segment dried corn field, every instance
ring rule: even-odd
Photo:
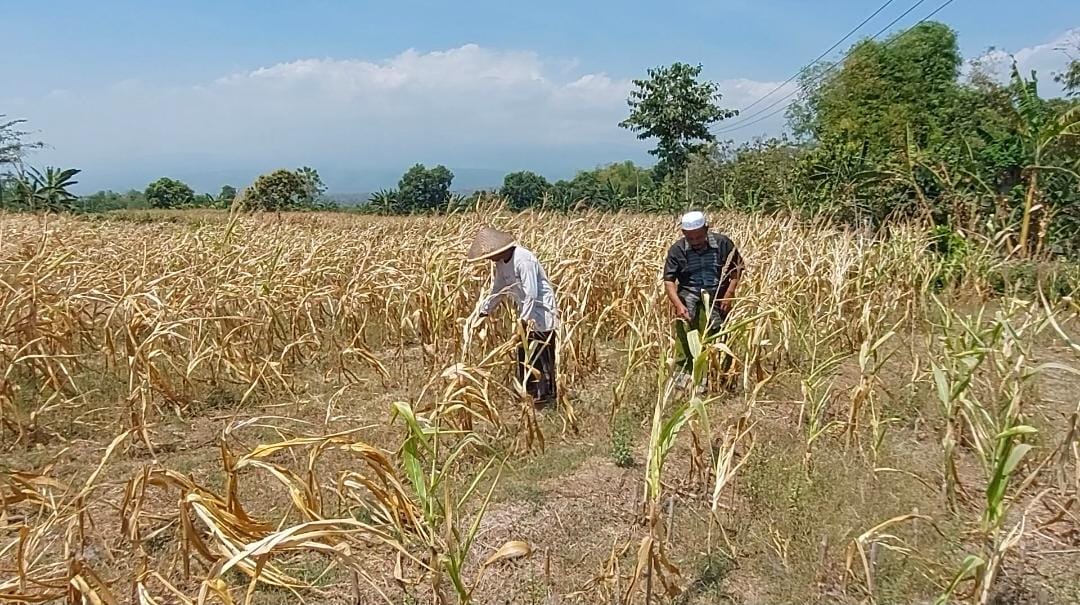
[[[998,255],[973,243],[960,255],[935,255],[929,236],[911,227],[876,236],[778,218],[721,215],[713,221],[737,242],[750,267],[724,335],[694,351],[708,395],[697,397],[671,387],[671,318],[658,278],[665,251],[678,233],[671,218],[624,215],[510,215],[494,210],[445,218],[381,218],[308,214],[256,217],[179,213],[102,219],[3,217],[0,223],[0,450],[0,600],[27,603],[392,603],[897,602],[1074,602],[1080,598],[1080,447],[1076,428],[1080,374],[1077,303],[1063,287],[1011,290]],[[488,267],[463,262],[469,240],[483,220],[511,230],[543,261],[558,292],[560,406],[539,412],[523,402],[511,379],[516,328],[507,311],[483,331],[469,323],[488,284]]]

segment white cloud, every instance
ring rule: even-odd
[[[764,106],[768,106],[795,91],[799,87],[795,81],[781,85],[779,82],[767,82],[744,79],[733,79],[721,82],[721,91],[724,95],[724,103],[737,108],[746,107],[763,98],[765,99],[753,107],[754,112]],[[791,99],[785,99],[785,103]],[[779,107],[782,103],[775,106]]]
[[[366,168],[393,171],[414,162],[442,162],[454,166],[506,170],[526,167],[563,174],[573,168],[629,158],[648,161],[648,145],[617,125],[626,115],[631,79],[598,72],[583,72],[578,61],[542,57],[535,53],[469,45],[427,53],[411,49],[384,60],[308,58],[233,73],[192,85],[162,86],[128,78],[93,90],[58,88],[37,98],[9,98],[0,104],[8,114],[26,118],[52,149],[41,153],[41,162],[83,167],[86,187],[143,185],[149,175],[210,173],[202,187],[211,188],[231,170],[229,178],[240,181],[269,168],[307,164],[322,168],[330,187],[350,189],[348,180],[336,181],[333,173]],[[770,95],[738,118],[721,124],[719,130],[747,125],[719,136],[739,140],[780,133],[784,126],[783,103],[770,106],[795,90],[796,85],[744,79],[720,80],[723,107],[742,108]],[[992,50],[977,61],[997,77],[1006,78],[1013,56],[1024,73],[1037,69],[1043,94],[1061,94],[1050,73],[1063,69],[1070,57],[1060,49],[1074,47],[1080,39],[1079,27],[1050,42],[1013,51]]]
[[[533,165],[540,170],[559,170],[628,158],[645,160],[648,145],[617,125],[626,116],[631,80],[602,73],[581,73],[575,61],[546,59],[531,52],[509,51],[470,45],[425,54],[411,49],[385,60],[309,58],[233,73],[191,86],[159,87],[132,78],[92,91],[64,91],[10,109],[31,119],[54,150],[46,155],[51,162],[88,167],[86,180],[92,182],[92,171],[123,166],[144,167],[148,174],[182,164],[181,170],[194,170],[197,163],[256,170],[303,164],[394,169],[416,161],[482,168],[509,169]],[[742,107],[776,87],[776,83],[739,79],[720,82],[724,107]],[[780,126],[783,117],[738,133],[742,139]]]
[[[1069,62],[1080,54],[1080,27],[1071,29],[1049,42],[1024,48],[1011,52],[1004,49],[991,49],[982,55],[965,63],[964,70],[965,75],[970,75],[974,69],[978,69],[1002,82],[1008,81],[1014,60],[1020,73],[1026,78],[1030,78],[1030,73],[1034,70],[1038,76],[1040,93],[1045,96],[1059,96],[1063,94],[1063,88],[1052,80],[1054,74],[1065,70]]]
[[[344,58],[307,58],[226,74],[196,84],[164,86],[127,78],[91,90],[60,87],[34,98],[9,98],[0,102],[5,114],[28,118],[38,137],[52,146],[34,161],[86,168],[82,180],[86,187],[144,185],[147,175],[208,173],[204,187],[221,182],[226,171],[237,182],[269,168],[307,164],[322,168],[330,187],[350,189],[347,179],[337,182],[333,173],[365,168],[394,171],[413,162],[442,162],[453,166],[506,170],[526,167],[562,175],[573,168],[628,158],[646,162],[649,145],[617,125],[627,114],[626,98],[632,86],[630,78],[583,70],[578,60],[544,57],[535,53],[469,45],[426,53],[411,49],[386,59]],[[770,95],[741,116],[720,125],[721,137],[739,140],[780,133],[784,127],[783,100],[797,85],[744,79],[720,80],[723,107],[744,108],[766,95]],[[1050,75],[1065,68],[1070,57],[1063,50],[1080,44],[1080,28],[1075,28],[1049,42],[1009,52],[994,49],[964,67],[968,74],[976,63],[1005,80],[1014,56],[1024,74],[1037,69],[1043,95],[1062,93]]]

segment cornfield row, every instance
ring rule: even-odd
[[[489,333],[473,334],[468,323],[487,284],[487,266],[464,263],[464,251],[482,220],[478,215],[407,219],[309,215],[243,218],[193,214],[155,221],[6,218],[0,224],[0,449],[17,451],[108,442],[94,471],[86,477],[61,476],[48,461],[21,471],[0,469],[0,598],[24,602],[253,602],[266,586],[301,597],[315,581],[289,573],[281,562],[310,556],[320,561],[319,579],[332,571],[348,577],[356,597],[422,589],[438,602],[468,602],[490,566],[532,553],[532,545],[511,540],[491,553],[477,553],[474,543],[510,447],[518,456],[552,447],[531,406],[521,404],[509,379],[515,329],[505,315]],[[687,489],[701,495],[709,512],[709,550],[714,526],[723,531],[722,500],[736,481],[759,414],[756,400],[772,380],[796,375],[803,395],[793,430],[804,435],[807,471],[824,443],[877,455],[893,420],[884,412],[887,371],[895,366],[938,395],[943,426],[925,437],[942,445],[940,488],[957,516],[979,507],[984,547],[969,558],[934,570],[942,592],[986,602],[1001,562],[1025,531],[1011,526],[1010,503],[1074,494],[1077,486],[1061,480],[1052,495],[1046,477],[1076,463],[1076,427],[1047,437],[1038,459],[1030,451],[1030,382],[1042,372],[1076,373],[1069,363],[1034,364],[1032,346],[1048,338],[1080,352],[1071,339],[1077,303],[1033,293],[1026,299],[995,303],[996,315],[973,319],[954,305],[978,303],[989,291],[983,277],[996,261],[992,251],[970,252],[958,267],[931,254],[927,235],[906,227],[878,236],[766,217],[716,216],[713,222],[737,242],[750,267],[721,343],[695,350],[706,373],[744,394],[737,413],[717,423],[717,399],[686,398],[665,384],[671,317],[659,283],[660,264],[677,231],[671,219],[630,215],[503,215],[491,208],[483,219],[510,230],[542,260],[558,292],[561,314],[559,377],[566,393],[587,390],[611,351],[619,349],[625,375],[611,381],[610,422],[628,406],[627,386],[642,376],[656,386],[640,510],[646,526],[633,566],[621,568],[615,547],[604,571],[586,586],[558,586],[565,595],[626,602],[680,594],[679,570],[667,552],[669,512],[675,496],[663,470],[684,426],[689,432]],[[289,418],[243,415],[243,411],[298,400],[311,381],[326,386],[340,404],[355,384],[403,385],[410,396],[366,421],[376,427],[390,419],[398,438],[385,444],[371,427],[333,428],[329,407],[322,428],[294,420],[288,436],[269,440],[259,427],[282,431]],[[194,419],[224,393],[231,393],[217,444],[220,485],[206,485],[159,462],[163,428],[174,418]],[[886,530],[897,525],[934,520],[916,514],[884,521],[852,541],[846,576],[874,599],[872,549],[901,547]],[[286,503],[275,515],[243,499],[240,483],[255,474]],[[838,395],[829,379],[845,361],[857,362],[858,378],[850,393]],[[569,397],[559,407],[565,433],[580,430],[579,398]],[[980,460],[987,472],[974,486],[956,470],[966,460]],[[987,507],[976,506],[982,485],[988,486]],[[735,360],[718,370],[716,355]]]

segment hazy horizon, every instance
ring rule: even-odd
[[[113,0],[89,6],[68,0],[6,7],[11,47],[21,49],[20,62],[5,67],[6,85],[0,93],[0,114],[29,120],[25,126],[50,146],[27,159],[33,164],[82,168],[76,193],[141,188],[161,175],[181,179],[199,191],[217,191],[224,183],[240,187],[266,171],[308,165],[318,170],[332,193],[361,193],[394,186],[403,171],[415,163],[447,165],[455,174],[455,190],[496,186],[504,173],[527,168],[553,179],[572,177],[577,170],[628,160],[651,166],[648,142],[617,126],[627,113],[626,94],[648,68],[677,61],[704,64],[703,77],[719,83],[723,106],[742,109],[778,87],[780,92],[745,115],[749,116],[795,89],[781,83],[867,17],[872,7],[854,0],[835,1],[829,11],[809,10],[795,1],[735,2],[721,11],[708,2],[691,2],[675,10],[654,6],[622,6],[606,0],[583,7],[563,1],[508,11],[490,1],[458,6],[411,2],[374,6],[269,2],[253,8],[200,1],[173,6]],[[1005,75],[1012,54],[1025,73],[1037,68],[1043,95],[1061,94],[1051,75],[1070,60],[1063,48],[1080,38],[1080,19],[1073,0],[1048,0],[1037,12],[1004,0],[990,0],[975,10],[959,1],[934,17],[956,29],[964,59],[985,58],[999,77]],[[746,126],[723,137],[738,142],[780,134],[785,129],[783,111],[759,121],[738,118],[730,124]],[[857,39],[874,34],[904,10],[893,5],[828,56],[835,58]],[[926,6],[898,22],[893,31],[910,26],[932,9]],[[46,29],[70,34],[42,37]]]

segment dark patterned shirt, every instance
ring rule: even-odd
[[[715,300],[725,293],[731,281],[743,268],[743,260],[735,244],[725,235],[710,231],[708,235],[708,246],[702,251],[695,251],[684,237],[671,246],[666,257],[663,280],[677,283],[679,298],[692,314],[701,298],[702,292],[707,292]]]

